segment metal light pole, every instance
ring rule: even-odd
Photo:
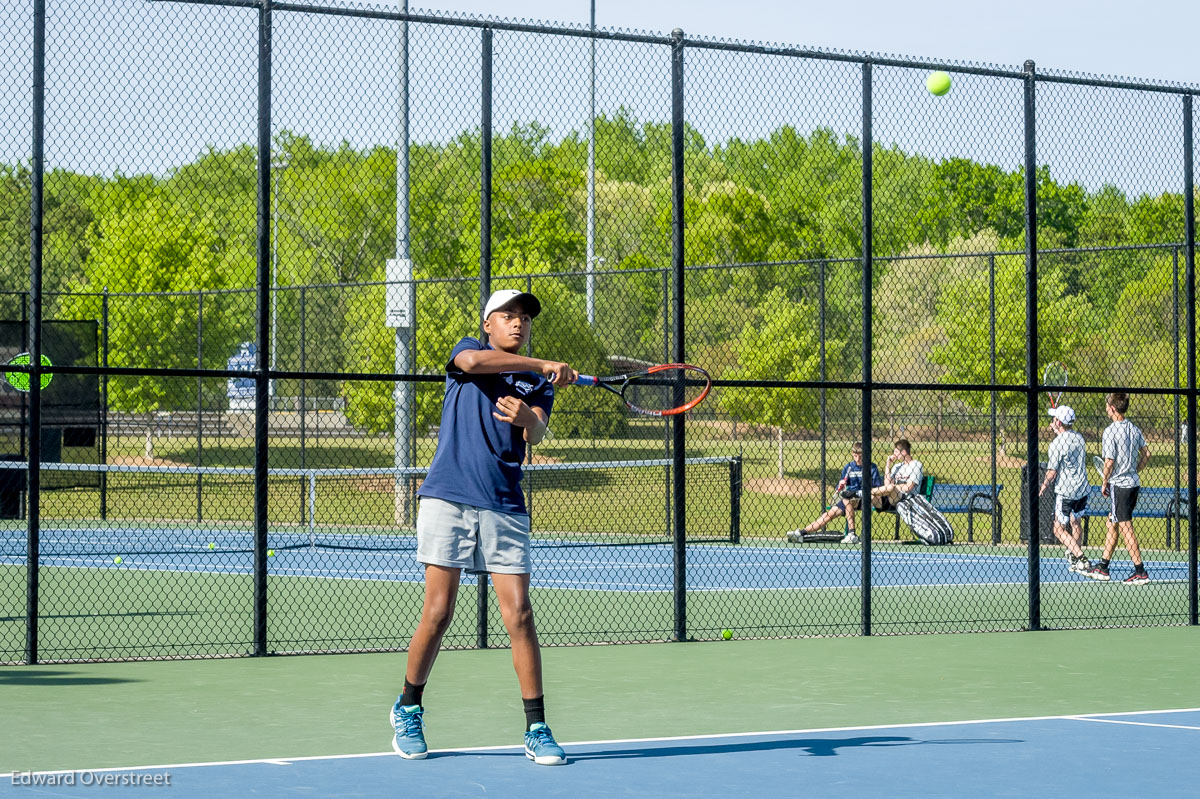
[[[415,290],[409,238],[409,81],[408,28],[406,20],[399,23],[398,81],[399,93],[396,150],[396,200],[395,257],[387,263],[388,298],[386,312],[387,324],[395,329],[394,346],[394,374],[406,374],[414,372],[413,355],[416,323]],[[395,468],[404,468],[412,465],[415,412],[415,385],[407,381],[395,381],[393,390],[394,412],[393,442]],[[411,478],[397,475],[394,481],[394,522],[399,525],[408,525],[413,517]],[[401,0],[401,12],[408,13],[408,0]]]
[[[589,40],[590,59],[589,101],[590,107],[589,124],[587,186],[586,259],[586,312],[588,324],[595,325],[595,280],[594,271],[596,258],[595,253],[595,39],[594,35]],[[595,0],[590,1],[590,30],[594,33],[596,28],[595,19]]]

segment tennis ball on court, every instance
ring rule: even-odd
[[[725,640],[730,640],[733,636],[732,630],[728,629],[724,629],[722,632],[722,638]]]
[[[267,552],[267,556],[270,557],[274,557],[275,555],[275,550],[270,548]]]
[[[120,556],[115,556],[113,560],[114,564],[120,564],[123,562],[123,558]]]
[[[210,550],[214,550],[215,548],[215,543],[213,542],[209,542],[208,545],[208,549]]]
[[[951,79],[948,73],[941,71],[934,71],[929,74],[926,80],[926,86],[929,92],[936,96],[942,96],[948,93],[951,87]]]

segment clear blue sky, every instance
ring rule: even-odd
[[[166,173],[213,146],[222,149],[254,142],[256,110],[256,11],[145,0],[107,0],[99,5],[52,2],[48,29],[47,164],[89,173]],[[665,33],[677,26],[695,35],[1018,67],[1028,57],[1046,68],[1200,84],[1200,65],[1191,39],[1200,21],[1200,3],[1171,0],[1012,0],[950,4],[863,0],[842,3],[757,0],[666,2],[597,0],[598,26]],[[323,145],[392,146],[396,142],[397,30],[394,23],[279,12],[274,30],[274,130],[303,133]],[[1112,182],[1132,194],[1181,190],[1181,102],[1178,96],[1041,84],[1038,95],[1038,160],[1060,178],[1093,188]],[[761,137],[787,124],[805,133],[821,126],[849,136],[860,131],[860,77],[857,65],[783,58],[745,57],[695,49],[688,54],[685,117],[710,143]],[[876,140],[936,159],[963,157],[1016,169],[1022,158],[1020,82],[958,75],[950,95],[934,99],[923,89],[925,71],[879,67],[874,81]],[[587,42],[501,32],[495,38],[494,128],[537,121],[557,136],[587,129]],[[412,27],[411,56],[412,141],[442,141],[479,125],[479,32],[470,28]],[[666,122],[670,117],[668,48],[608,42],[597,47],[597,112],[607,115],[624,106],[640,121]],[[28,161],[31,16],[0,13],[0,98],[0,162]],[[587,0],[448,0],[440,11],[586,25]],[[376,0],[375,6],[397,8],[398,0]],[[928,19],[932,8],[943,9],[941,19]]]
[[[925,57],[988,62],[1018,66],[1031,57],[1041,67],[1200,84],[1200,62],[1195,55],[1195,36],[1200,17],[1200,3],[1190,0],[964,0],[960,2],[897,0],[852,0],[848,2],[785,0],[687,0],[683,2],[647,2],[643,0],[596,0],[598,26],[667,32],[678,26],[690,34]],[[436,8],[480,15],[587,23],[589,0],[447,0]],[[410,1],[410,9],[426,7]]]

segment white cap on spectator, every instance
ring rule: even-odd
[[[1065,425],[1073,424],[1075,417],[1075,412],[1071,407],[1063,405],[1053,408],[1049,410],[1049,415]]]
[[[504,289],[493,292],[486,304],[482,315],[485,320],[494,312],[502,309],[511,304],[519,301],[524,311],[528,313],[531,318],[535,318],[540,313],[541,307],[540,302],[533,294],[512,289]]]

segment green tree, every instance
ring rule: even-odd
[[[759,318],[744,327],[734,346],[739,364],[725,373],[725,378],[732,380],[767,380],[812,381],[819,378],[820,344],[813,320],[816,313],[810,303],[791,301],[780,286],[762,298],[757,308]],[[814,428],[819,422],[819,399],[816,391],[764,388],[740,388],[723,391],[718,400],[722,408],[735,419],[780,428],[780,454],[777,475],[783,477],[782,434],[783,429]],[[826,342],[827,354],[836,357],[845,344],[844,339]]]
[[[930,360],[946,369],[941,381],[948,383],[989,383],[991,376],[989,325],[980,322],[989,318],[989,294],[987,280],[967,274],[949,284],[938,300],[936,318],[945,331],[946,343],[933,349]],[[1039,278],[1037,302],[1038,306],[1039,363],[1059,360],[1075,368],[1074,354],[1097,330],[1097,319],[1084,296],[1069,294],[1061,278],[1052,274]],[[1024,285],[1025,276],[1024,259],[1018,256],[1005,256],[996,258],[996,379],[998,383],[1019,384],[1025,382],[1026,335]],[[989,392],[953,392],[956,397],[969,406],[982,410],[988,409],[991,400]],[[1000,405],[1003,410],[1011,411],[1023,406],[1023,395],[1001,394]]]
[[[88,244],[90,251],[85,278],[70,287],[77,292],[145,293],[145,296],[114,296],[110,302],[108,363],[115,367],[166,368],[196,367],[198,304],[196,295],[160,293],[220,290],[229,286],[229,276],[248,266],[237,262],[237,253],[225,250],[214,230],[212,217],[186,215],[161,196],[154,196],[130,206],[125,212],[103,219]],[[142,412],[195,407],[195,384],[191,381],[151,375],[114,375],[109,382],[109,403],[116,410]],[[203,345],[206,365],[221,364],[234,352],[239,341],[251,339],[254,318],[231,312],[228,306],[215,302],[205,308]],[[62,311],[70,318],[97,318],[97,299],[76,294],[65,298]]]

